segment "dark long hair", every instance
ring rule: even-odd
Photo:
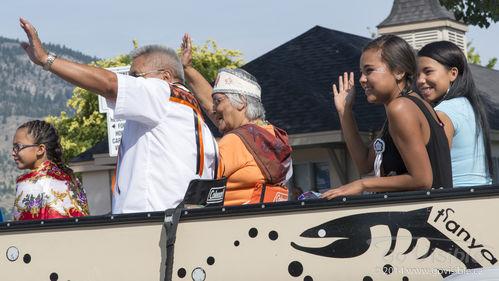
[[[406,72],[403,78],[405,82],[405,86],[403,90],[403,93],[409,92],[412,88],[417,71],[417,62],[414,50],[405,40],[395,35],[383,35],[366,44],[363,49],[363,52],[370,50],[381,50],[381,59],[385,62],[392,72],[397,71]]]
[[[481,132],[482,133],[489,174],[492,178],[493,174],[493,164],[491,154],[489,128],[484,101],[485,97],[480,95],[473,79],[472,74],[463,51],[453,43],[448,41],[440,41],[427,44],[418,52],[418,56],[428,57],[438,62],[449,70],[455,66],[458,70],[458,75],[455,81],[451,85],[448,92],[442,100],[449,100],[458,97],[464,97],[468,99],[473,109],[475,116],[476,129],[475,134],[478,141]]]
[[[405,73],[404,77],[402,78],[405,82],[405,86],[400,94],[405,95],[411,92],[415,79],[417,71],[417,62],[414,50],[405,40],[395,35],[383,35],[371,41],[364,46],[363,52],[370,50],[381,50],[381,57],[384,63],[386,63],[392,72],[397,71],[401,71]],[[379,138],[388,131],[388,119],[386,119],[383,124],[379,133]]]
[[[60,169],[64,172],[71,178],[71,182],[75,190],[72,191],[79,193],[81,191],[81,187],[79,182],[76,177],[72,169],[67,166],[62,157],[63,153],[62,147],[60,143],[60,138],[58,134],[57,129],[47,122],[40,120],[32,120],[34,121],[29,121],[21,125],[18,130],[22,128],[27,128],[27,133],[33,137],[35,144],[44,144],[46,148],[46,152],[47,158],[51,161]]]

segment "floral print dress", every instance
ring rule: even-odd
[[[50,161],[46,161],[38,168],[18,177],[16,189],[16,196],[14,204],[14,220],[29,220],[59,218],[76,217],[85,216],[89,215],[88,205],[85,192],[79,181],[77,182],[78,187],[74,186],[69,176]]]

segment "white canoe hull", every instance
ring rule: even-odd
[[[499,265],[499,220],[496,216],[499,204],[499,193],[493,187],[444,191],[398,193],[365,197],[359,196],[331,201],[309,201],[184,210],[177,229],[171,280],[364,280],[440,280],[451,273]],[[166,257],[166,231],[163,225],[163,212],[42,221],[4,223],[0,225],[0,253],[0,280],[86,280],[165,280]]]

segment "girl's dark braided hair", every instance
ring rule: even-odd
[[[75,175],[72,169],[68,167],[62,158],[63,152],[62,147],[60,143],[60,138],[58,134],[57,129],[47,122],[40,120],[33,120],[25,123],[20,126],[18,130],[22,128],[27,128],[27,133],[33,137],[35,144],[44,144],[46,148],[46,154],[48,159],[53,162],[56,166],[67,174],[71,178],[71,182],[73,186],[74,190],[72,191],[79,193],[80,191],[80,184]]]

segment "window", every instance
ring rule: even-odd
[[[331,186],[330,179],[329,167],[329,163],[327,162],[320,162],[318,163],[313,163],[314,181],[315,187],[321,192],[328,190]]]
[[[290,189],[294,187],[300,187],[304,192],[312,190],[313,191],[323,192],[331,188],[329,165],[329,161],[323,161],[321,162],[316,162],[298,163],[293,165],[293,176],[290,180],[287,185]]]

